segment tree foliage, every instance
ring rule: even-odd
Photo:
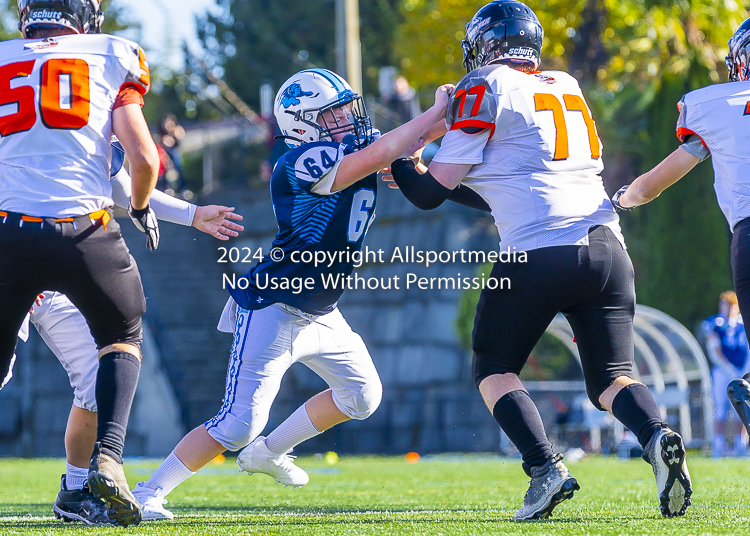
[[[257,106],[259,99],[259,86],[268,81],[277,89],[294,72],[307,68],[320,67],[335,70],[335,0],[323,0],[312,2],[280,2],[272,0],[219,0],[221,11],[219,15],[209,14],[199,22],[199,36],[205,47],[205,61],[223,75],[224,80],[251,106]],[[393,63],[392,46],[394,33],[400,18],[397,0],[369,0],[360,4],[361,32],[364,93],[374,93],[377,87],[378,67]]]

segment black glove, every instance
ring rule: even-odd
[[[617,212],[632,211],[635,207],[624,207],[620,205],[619,201],[621,197],[626,191],[630,185],[628,184],[621,187],[612,197],[611,201],[614,207]]]
[[[146,234],[147,238],[146,246],[150,251],[154,251],[158,248],[160,235],[157,218],[153,210],[148,205],[143,209],[135,209],[129,204],[128,212],[137,229]]]

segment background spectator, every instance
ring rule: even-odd
[[[736,295],[734,291],[727,291],[720,294],[719,314],[705,320],[702,327],[706,337],[708,356],[712,364],[712,377],[715,413],[715,433],[713,449],[713,457],[725,456],[725,444],[727,432],[734,437],[734,454],[744,454],[745,449],[741,433],[742,427],[735,417],[735,412],[731,409],[726,392],[727,386],[732,379],[743,376],[750,368],[748,361],[748,342]]]
[[[159,124],[159,141],[157,145],[160,158],[160,170],[157,188],[171,195],[182,195],[185,188],[182,157],[179,148],[180,141],[185,137],[185,129],[179,124],[175,115],[169,114]]]

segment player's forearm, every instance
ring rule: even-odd
[[[389,132],[366,148],[345,157],[339,165],[331,191],[339,191],[359,180],[388,166],[394,160],[402,155],[406,150],[417,142],[423,134],[443,116],[445,112],[444,108],[434,106],[427,111],[411,121]]]
[[[444,118],[442,118],[437,122],[425,132],[422,136],[425,142],[425,143],[429,143],[442,136],[447,133],[447,126]]]
[[[686,175],[701,160],[679,147],[653,169],[635,179],[628,189],[620,198],[620,205],[626,208],[635,207],[645,204],[656,198],[665,190]]]
[[[141,158],[132,158],[128,154],[130,163],[131,185],[132,185],[131,204],[135,209],[143,209],[149,204],[149,200],[156,185],[158,177],[158,155],[140,155]],[[156,156],[156,161],[153,160],[153,156]]]
[[[379,160],[373,164],[376,171],[387,166],[421,138],[440,120],[444,121],[445,110],[437,106],[433,106],[421,115],[389,132],[365,150],[372,148]]]
[[[178,199],[158,190],[154,190],[151,195],[149,203],[159,220],[166,221],[177,224],[191,227],[197,207],[191,203]],[[131,192],[131,180],[129,175],[123,168],[110,180],[113,188],[113,199],[117,205],[126,208],[130,202]]]

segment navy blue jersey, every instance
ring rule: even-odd
[[[375,215],[377,175],[373,174],[338,192],[320,195],[313,191],[323,181],[332,178],[344,156],[354,151],[349,145],[326,141],[304,144],[286,153],[276,163],[271,180],[271,195],[279,230],[271,246],[272,250],[246,275],[248,288],[240,289],[239,283],[228,291],[241,308],[252,310],[262,308],[277,302],[289,305],[311,314],[324,314],[333,310],[343,291],[342,280],[354,271],[351,255],[338,255],[331,266],[300,262],[301,258],[316,252],[351,253],[360,250],[366,233]],[[297,291],[286,288],[272,288],[274,278],[278,286],[297,278],[314,280],[314,288]],[[275,248],[284,252],[283,260],[276,262],[270,257]],[[339,285],[325,287],[324,282],[338,275]]]
[[[124,149],[121,144],[117,139],[113,137],[111,144],[112,148],[112,153],[110,169],[110,178],[114,178],[124,165],[125,153]]]
[[[748,355],[748,340],[745,331],[743,322],[741,318],[732,326],[724,316],[717,315],[708,318],[704,321],[703,326],[704,332],[709,333],[713,332],[719,337],[722,353],[731,364],[738,369],[743,369],[745,365]]]

